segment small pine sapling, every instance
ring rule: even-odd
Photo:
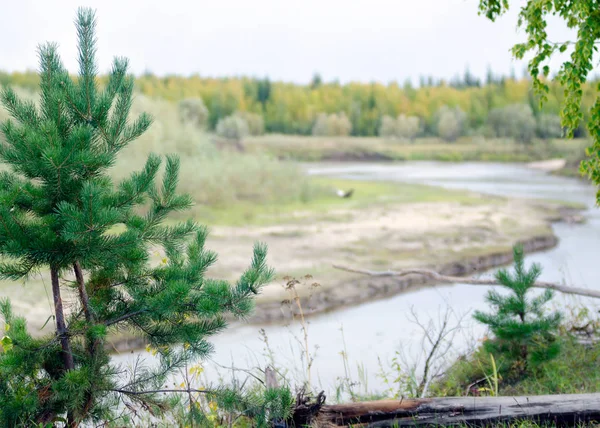
[[[486,351],[497,357],[503,357],[505,367],[515,368],[521,373],[526,372],[529,368],[534,367],[557,356],[560,350],[560,345],[555,336],[561,321],[561,314],[557,312],[546,313],[545,306],[553,297],[553,291],[548,289],[536,296],[532,296],[533,285],[541,274],[541,267],[534,263],[528,271],[525,267],[523,250],[522,246],[516,246],[513,251],[514,257],[514,274],[503,268],[496,273],[496,279],[509,293],[505,295],[496,290],[489,291],[486,298],[487,302],[492,306],[493,312],[487,313],[476,311],[473,317],[478,321],[488,326],[493,337],[483,343]]]

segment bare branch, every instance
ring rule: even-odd
[[[420,321],[413,307],[411,306],[410,313],[412,318],[412,322],[418,326],[423,332],[423,337],[421,346],[426,356],[421,379],[414,394],[418,397],[424,397],[428,386],[432,380],[438,376],[441,371],[448,362],[448,352],[452,346],[455,337],[457,333],[461,328],[464,316],[458,317],[455,325],[450,326],[450,317],[453,312],[448,306],[439,320],[439,326],[435,326],[431,319],[427,325]],[[426,348],[425,340],[429,343],[430,348],[427,352]],[[416,365],[414,365],[412,370],[416,370]]]
[[[487,286],[502,285],[492,278],[487,279],[460,277],[443,275],[434,271],[426,269],[409,269],[397,271],[373,271],[353,268],[337,265],[333,265],[334,268],[349,272],[376,277],[401,277],[411,275],[420,275],[435,281],[445,283],[460,283],[472,285],[489,285]],[[578,295],[595,298],[600,298],[600,291],[576,287],[571,287],[549,282],[539,281],[532,285],[537,288],[551,289],[566,294]]]

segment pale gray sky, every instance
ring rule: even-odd
[[[525,64],[512,60],[509,49],[525,35],[516,31],[518,6],[525,0],[512,0],[512,11],[494,24],[477,14],[478,0],[234,0],[175,0],[165,1],[143,0],[0,0],[0,70],[14,71],[37,68],[36,45],[44,41],[58,41],[62,58],[69,69],[76,71],[76,38],[73,22],[77,6],[90,6],[97,10],[100,66],[102,71],[108,70],[112,57],[118,55],[130,58],[132,71],[139,74],[147,70],[160,75],[171,73],[187,75],[197,73],[206,76],[248,75],[302,83],[308,82],[316,71],[326,80],[400,82],[410,77],[416,83],[420,74],[449,78],[469,67],[474,74],[484,77],[488,64],[497,72],[508,74],[513,66],[519,76]],[[573,36],[558,20],[550,24],[552,37],[558,42]]]

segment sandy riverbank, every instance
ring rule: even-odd
[[[529,163],[526,165],[530,168],[539,170],[547,172],[553,172],[558,171],[566,167],[567,159],[559,158],[557,159],[553,159]]]
[[[559,220],[568,214],[558,204],[533,202],[482,196],[482,203],[465,204],[455,203],[427,203],[380,207],[352,212],[337,212],[339,221],[319,222],[313,224],[289,225],[247,229],[215,229],[211,245],[219,254],[223,254],[223,262],[216,265],[214,274],[222,276],[241,271],[247,262],[251,243],[257,240],[267,242],[270,250],[269,261],[278,273],[279,281],[266,287],[257,300],[257,310],[253,320],[262,322],[280,319],[289,311],[281,311],[281,302],[291,297],[283,286],[286,276],[300,279],[298,290],[311,314],[392,294],[403,290],[408,282],[416,284],[418,279],[363,278],[333,269],[331,265],[336,264],[378,270],[427,267],[458,275],[472,273],[511,262],[511,247],[518,242],[523,242],[529,252],[552,248],[557,243],[549,222]],[[312,275],[311,280],[301,280],[304,275]]]

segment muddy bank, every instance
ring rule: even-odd
[[[325,162],[381,162],[392,161],[407,160],[403,157],[400,157],[391,153],[372,151],[334,151],[332,152],[325,152],[319,160]],[[285,156],[278,157],[283,160]],[[305,160],[304,158],[299,160]]]
[[[422,287],[436,284],[419,275],[408,275],[400,278],[388,277],[371,277],[355,275],[355,279],[346,281],[342,287],[326,292],[316,292],[307,297],[301,298],[301,302],[305,316],[312,315],[388,297]],[[508,265],[512,263],[512,249],[479,255],[438,266],[420,266],[451,276],[473,276],[480,272],[494,268]],[[297,306],[280,302],[258,303],[254,316],[250,318],[249,322],[259,324],[286,321],[290,320],[299,313]],[[523,245],[525,253],[548,250],[554,247],[559,243],[555,235],[550,235],[537,236],[518,242]]]
[[[266,135],[249,137],[244,139],[241,150],[250,153],[267,153],[280,159],[288,159],[306,162],[332,161],[345,162],[368,161],[418,161],[422,160],[452,162],[468,161],[495,162],[529,162],[544,161],[555,158],[568,158],[573,152],[573,143],[582,146],[587,145],[584,139],[576,142],[562,140],[540,141],[528,146],[503,139],[484,139],[480,137],[462,137],[450,144],[438,138],[418,138],[413,141],[407,141],[377,137],[357,137],[353,136],[341,137],[285,135],[267,134]]]

